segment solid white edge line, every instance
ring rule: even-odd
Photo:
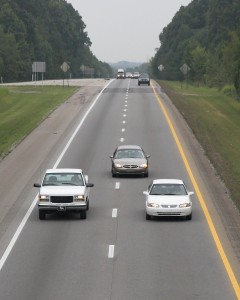
[[[28,210],[24,216],[17,229],[7,247],[3,255],[0,260],[0,270],[1,272],[3,266],[7,259],[17,240],[25,225],[28,219],[37,203],[38,198],[37,194]],[[103,92],[113,80],[109,80],[111,81],[103,88],[94,101],[85,114],[82,120],[69,140],[56,162],[53,168],[56,168],[70,145],[72,141],[83,124],[87,116],[93,107],[96,103]]]
[[[108,258],[113,258],[114,256],[114,247],[116,246],[112,245],[109,245]]]

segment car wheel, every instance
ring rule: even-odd
[[[140,86],[140,83],[138,83],[138,86]]]
[[[45,211],[41,210],[39,210],[39,219],[41,220],[45,220],[46,216],[46,215]]]
[[[88,211],[89,209],[89,204],[90,206],[89,201],[89,200],[88,198],[86,210]]]
[[[146,220],[151,220],[151,216],[146,213]]]
[[[186,220],[192,220],[192,212],[190,215],[186,216]]]
[[[150,86],[150,83],[148,83],[148,86]]]
[[[87,215],[86,210],[82,210],[80,213],[80,218],[82,219],[86,219]]]
[[[148,177],[148,175],[149,177],[148,172],[144,174],[144,177]]]
[[[112,171],[112,177],[117,177],[117,174]]]

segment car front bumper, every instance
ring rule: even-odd
[[[112,170],[113,174],[124,175],[140,175],[147,174],[148,172],[148,168],[113,168]]]
[[[178,208],[160,208],[162,207],[155,208],[146,206],[146,213],[151,216],[187,216],[191,215],[192,211],[192,207]]]
[[[85,202],[80,204],[78,203],[50,203],[52,204],[46,203],[38,203],[38,206],[39,210],[42,210],[50,212],[63,211],[61,212],[68,211],[74,211],[79,212],[77,211],[87,210],[87,203]]]

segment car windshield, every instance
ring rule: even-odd
[[[118,150],[116,153],[114,158],[118,159],[127,158],[144,158],[145,156],[142,150],[134,149],[125,149],[121,150]]]
[[[187,195],[187,192],[183,184],[153,184],[150,190],[150,195]]]
[[[66,185],[79,186],[83,186],[83,181],[82,174],[80,173],[47,173],[44,178],[42,186],[57,186]]]
[[[141,76],[139,77],[144,78],[148,78],[150,76],[148,74],[144,73],[139,75]]]

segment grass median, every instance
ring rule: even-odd
[[[166,92],[185,119],[205,151],[206,155],[210,160],[219,175],[225,183],[231,194],[231,197],[240,209],[240,102],[222,93],[216,89],[204,87],[199,87],[182,84],[178,82],[173,82],[159,81],[159,83],[164,90]]]
[[[39,87],[29,86],[12,86],[10,87],[1,87],[0,90],[0,158],[3,158],[7,154],[42,121],[58,106],[71,96],[77,89],[76,87],[70,87],[66,88],[55,86],[43,86]]]

